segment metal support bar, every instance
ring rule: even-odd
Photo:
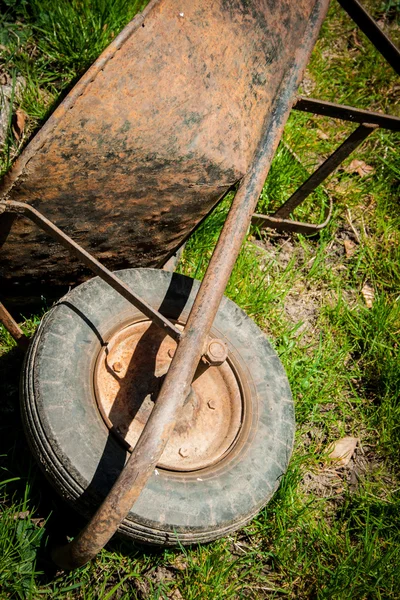
[[[298,206],[344,161],[366,138],[371,133],[377,128],[377,125],[362,123],[341,145],[294,193],[273,215],[274,218],[286,219],[295,209]]]
[[[16,342],[21,349],[25,351],[29,344],[29,340],[22,331],[20,327],[0,301],[0,322],[7,330]]]
[[[369,39],[394,70],[400,75],[400,51],[392,42],[388,36],[382,31],[375,21],[357,0],[338,0],[343,9],[348,13],[351,18]]]
[[[11,212],[22,215],[28,218],[57,241],[79,259],[97,275],[125,298],[156,324],[167,332],[175,341],[179,341],[182,335],[181,331],[160,313],[154,309],[145,301],[132,292],[129,287],[56,226],[39,212],[27,203],[12,201],[0,201],[0,211]]]
[[[326,212],[324,221],[320,224],[315,224],[300,222],[290,219],[283,219],[272,216],[255,213],[252,218],[252,224],[260,230],[265,228],[269,228],[280,231],[300,233],[306,235],[312,235],[317,233],[326,227],[331,219],[333,208],[333,203],[330,198],[328,210]]]
[[[293,107],[296,110],[307,112],[319,115],[353,122],[374,124],[382,128],[394,131],[400,131],[400,118],[389,115],[361,109],[311,98],[299,96]]]

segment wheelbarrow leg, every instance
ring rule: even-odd
[[[26,350],[29,344],[29,340],[22,331],[21,329],[2,303],[0,303],[0,322],[6,329],[14,339],[20,348],[24,351]]]

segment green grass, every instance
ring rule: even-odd
[[[269,335],[287,370],[295,400],[297,427],[295,450],[290,468],[273,500],[244,531],[210,545],[172,551],[145,548],[119,540],[112,541],[92,563],[70,574],[55,571],[48,558],[47,547],[61,532],[73,537],[83,524],[50,490],[32,459],[24,439],[18,409],[18,380],[22,359],[9,335],[0,329],[1,467],[0,598],[57,598],[100,599],[122,598],[225,599],[245,598],[400,599],[400,337],[400,218],[398,207],[400,160],[398,151],[399,136],[382,130],[373,133],[354,155],[374,170],[364,178],[349,169],[353,156],[295,212],[295,218],[321,221],[328,194],[335,199],[332,223],[315,240],[298,235],[263,234],[261,241],[253,230],[243,246],[226,291]],[[27,135],[37,127],[58,99],[143,3],[99,0],[7,1],[8,9],[0,16],[1,71],[15,79],[22,74],[27,84],[19,104],[28,116]],[[303,88],[315,97],[398,114],[398,79],[334,1],[309,64]],[[353,130],[355,126],[293,111],[257,207],[262,213],[276,208],[333,149]],[[201,279],[232,199],[227,197],[189,241],[179,267],[180,271]],[[350,467],[336,470],[327,458],[328,444],[348,434],[361,440]],[[366,3],[393,38],[399,40],[400,9],[398,1]],[[11,133],[0,157],[1,170],[6,170],[25,142],[16,142]],[[372,307],[368,309],[361,290],[366,283],[375,291]],[[40,319],[27,315],[23,325],[30,335]],[[353,255],[346,255],[344,241],[354,242]]]

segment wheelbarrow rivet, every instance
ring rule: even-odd
[[[175,349],[170,348],[168,351],[168,356],[172,359],[174,357],[175,353]]]
[[[183,458],[187,458],[189,455],[189,453],[187,449],[185,448],[179,448],[179,452],[178,450],[179,455]]]
[[[122,364],[119,362],[115,362],[112,367],[115,372],[118,373],[122,370]]]
[[[211,410],[215,410],[216,409],[215,402],[213,400],[209,400],[207,403],[208,406]]]
[[[218,366],[222,364],[227,359],[228,355],[228,349],[225,343],[221,340],[217,339],[214,339],[208,343],[207,348],[203,356],[204,361],[211,366]]]

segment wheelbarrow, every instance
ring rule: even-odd
[[[295,424],[292,398],[285,371],[265,335],[235,304],[222,295],[252,218],[261,225],[306,232],[321,228],[287,219],[295,206],[377,126],[399,128],[398,118],[297,98],[295,94],[328,7],[328,0],[299,0],[295,3],[266,0],[154,0],[129,24],[74,87],[21,154],[1,184],[0,220],[2,299],[11,303],[49,293],[63,293],[70,285],[80,284],[60,299],[44,317],[28,349],[22,376],[22,412],[30,447],[50,481],[66,500],[90,520],[70,544],[54,549],[53,558],[62,568],[74,568],[92,559],[116,532],[144,542],[165,545],[207,542],[244,526],[271,498],[287,467],[292,449]],[[359,128],[273,217],[253,214],[289,112],[295,103],[298,108],[360,122]],[[222,198],[233,189],[237,191],[202,283],[161,268]],[[15,321],[1,303],[0,319],[23,347],[27,342]],[[98,276],[89,281],[81,263]]]

